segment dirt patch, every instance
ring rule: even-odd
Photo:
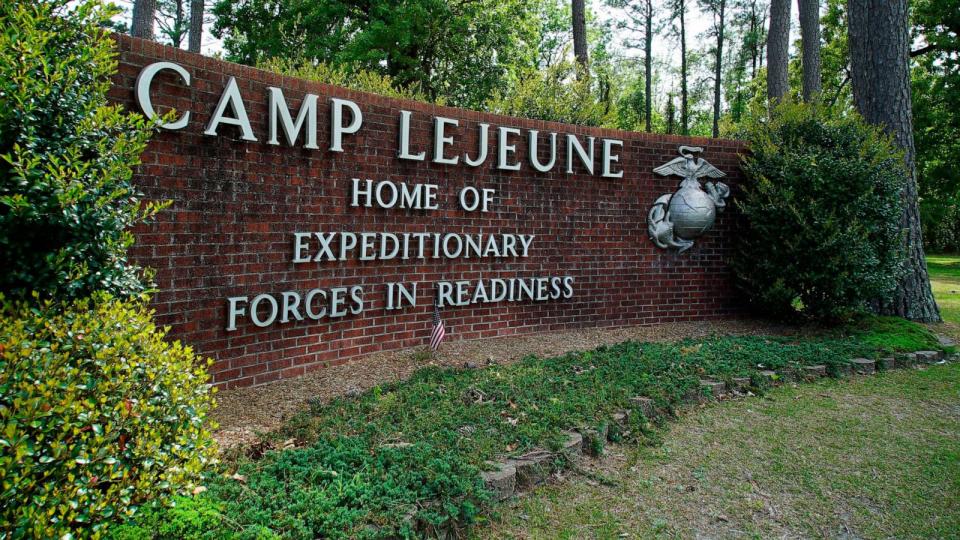
[[[491,364],[509,364],[530,355],[549,357],[572,351],[588,350],[604,344],[614,344],[629,340],[646,341],[674,341],[686,338],[699,338],[714,335],[764,335],[797,333],[798,329],[755,320],[726,320],[666,324],[662,325],[606,329],[590,329],[447,343],[434,355],[425,347],[376,354],[342,365],[321,369],[298,378],[280,381],[268,385],[224,391],[217,394],[218,405],[212,416],[219,426],[214,435],[223,448],[257,441],[257,434],[276,429],[285,420],[306,407],[310,400],[326,402],[335,397],[363,391],[379,384],[406,379],[418,369],[426,366],[481,367]]]

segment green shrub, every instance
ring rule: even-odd
[[[821,320],[843,318],[866,308],[867,302],[891,292],[901,267],[900,195],[905,176],[902,160],[887,137],[855,116],[831,116],[828,111],[814,106],[786,103],[778,107],[769,118],[756,121],[749,128],[750,153],[742,162],[748,181],[737,203],[746,225],[739,230],[732,264],[741,290],[755,307],[767,314],[780,317],[800,315]]]
[[[31,292],[60,299],[79,298],[101,289],[123,297],[143,291],[139,270],[126,260],[126,250],[132,242],[128,227],[151,216],[160,206],[142,202],[130,179],[151,131],[142,116],[123,113],[119,107],[107,105],[106,93],[116,66],[114,43],[101,27],[113,12],[98,1],[39,0],[35,1],[11,0],[0,3],[0,292],[29,299]]]
[[[166,332],[155,327],[143,301],[119,301],[99,292],[94,298],[79,300],[65,307],[45,301],[34,308],[23,302],[6,302],[0,315],[0,429],[0,509],[0,538],[99,537],[109,522],[131,515],[137,506],[151,500],[191,489],[201,470],[213,460],[214,447],[203,421],[212,404],[206,371],[189,348],[163,340]]]
[[[487,102],[486,109],[495,113],[526,118],[589,126],[604,126],[615,125],[616,112],[594,97],[590,78],[585,76],[576,77],[578,68],[571,62],[562,62],[543,70],[529,71],[512,84],[510,90],[495,96]]]
[[[299,60],[272,58],[258,64],[258,68],[281,74],[327,84],[334,85],[384,96],[430,103],[428,96],[417,87],[405,87],[400,85],[389,76],[359,68],[351,69],[341,66],[334,66],[320,62],[307,62]],[[443,104],[442,99],[435,103]]]

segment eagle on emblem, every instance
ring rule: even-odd
[[[726,205],[726,199],[730,193],[729,187],[722,182],[706,181],[701,188],[700,178],[708,177],[715,179],[726,177],[724,173],[699,156],[703,151],[701,147],[679,146],[680,156],[654,169],[655,173],[665,176],[675,175],[683,178],[676,193],[663,195],[657,199],[648,214],[648,232],[654,244],[663,249],[675,249],[679,253],[685,251],[694,245],[694,239],[711,228],[718,212],[722,212]]]

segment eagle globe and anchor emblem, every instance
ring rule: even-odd
[[[648,229],[651,239],[656,246],[663,249],[674,249],[680,254],[694,245],[694,240],[712,227],[715,221],[717,213],[724,210],[730,191],[729,187],[721,182],[704,181],[705,190],[701,187],[700,178],[707,177],[715,179],[725,177],[725,174],[699,156],[704,150],[698,147],[679,146],[680,157],[654,169],[655,173],[665,176],[675,175],[683,177],[678,190],[672,194],[664,194],[655,201],[648,214]]]

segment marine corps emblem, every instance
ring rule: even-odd
[[[726,205],[725,199],[729,196],[730,188],[722,182],[705,181],[703,190],[699,179],[703,177],[722,178],[725,174],[698,156],[704,149],[697,147],[679,146],[680,157],[654,169],[655,173],[665,176],[676,175],[683,177],[677,192],[663,195],[657,199],[648,214],[648,229],[651,239],[655,245],[663,249],[674,249],[681,253],[694,245],[694,240],[712,227],[718,212],[722,212]]]

